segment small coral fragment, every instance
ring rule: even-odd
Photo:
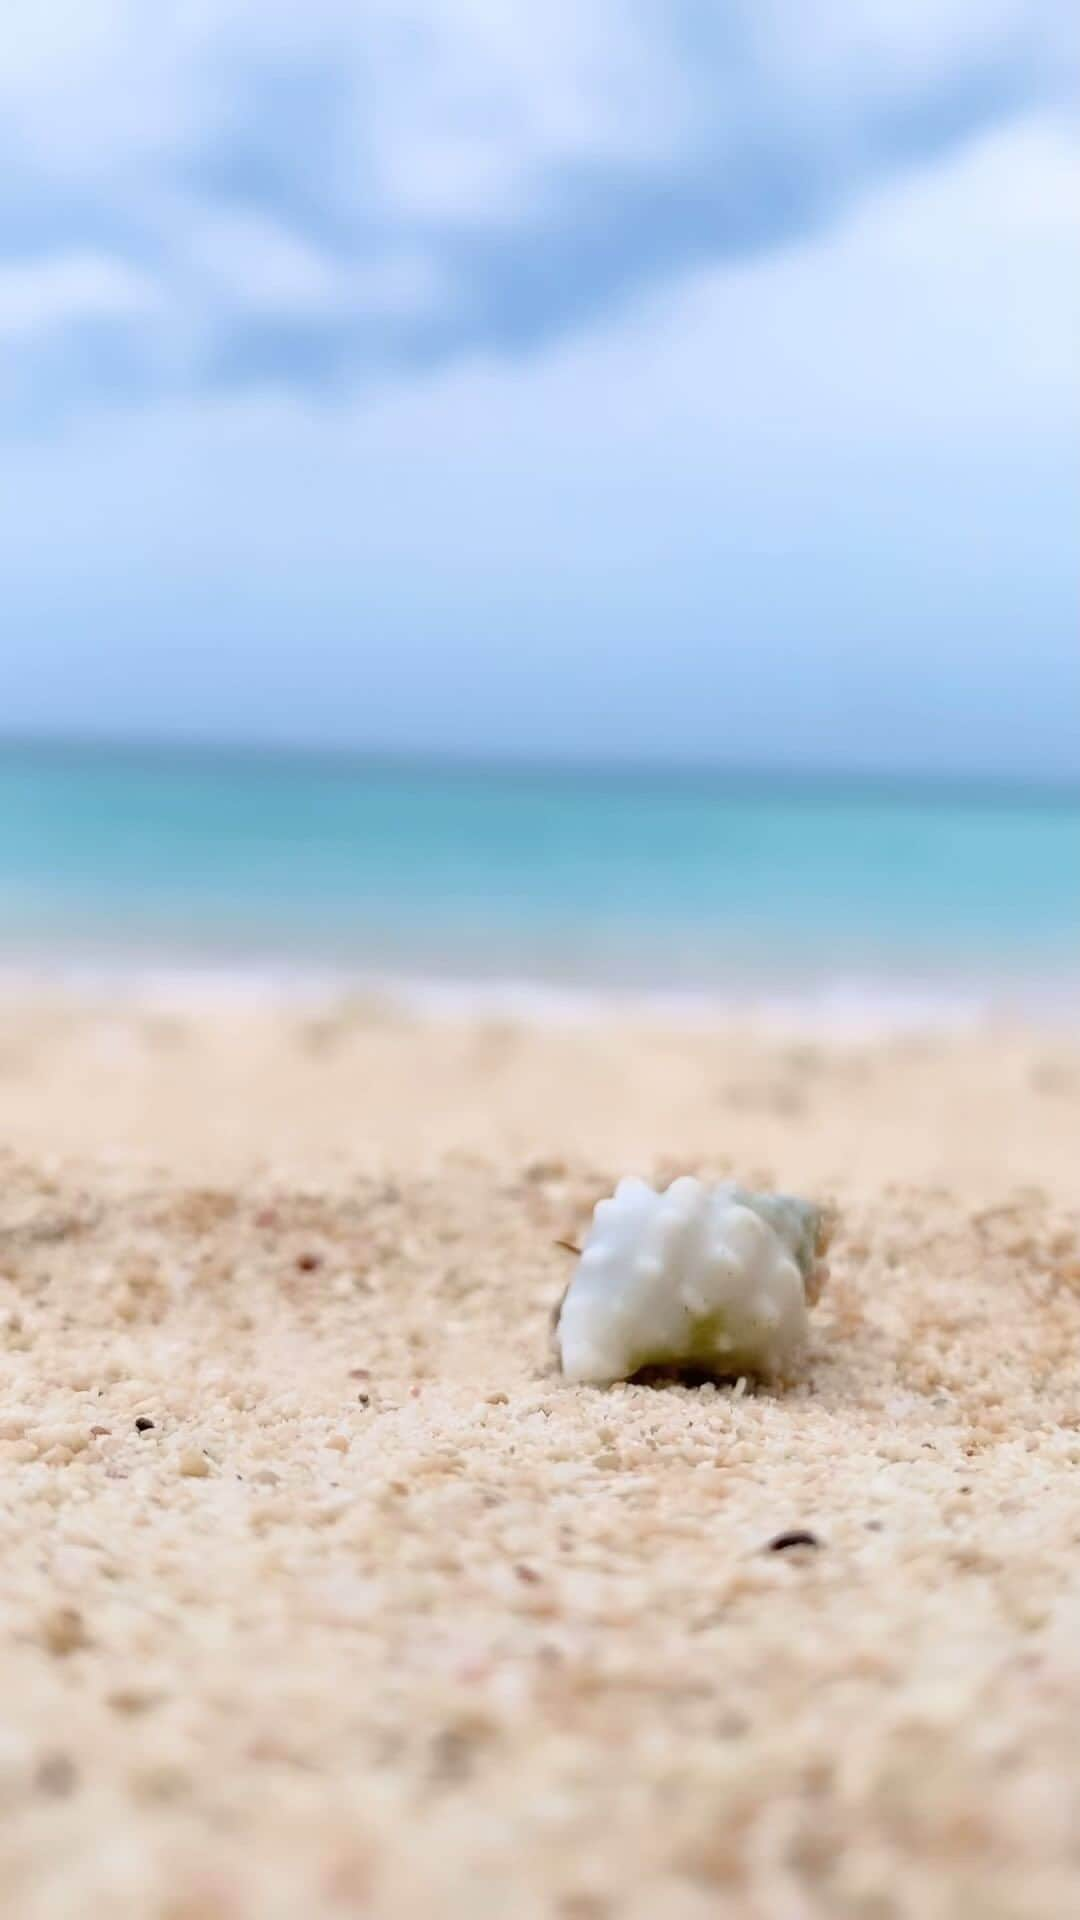
[[[816,1301],[826,1274],[823,1261],[833,1223],[827,1210],[787,1194],[753,1194],[731,1184],[712,1188],[685,1176],[660,1193],[638,1178],[623,1179],[612,1196],[600,1202],[555,1324],[555,1343],[562,1370],[570,1380],[606,1384],[628,1378],[648,1366],[684,1367],[722,1376],[781,1374],[791,1368],[806,1340],[808,1307]]]

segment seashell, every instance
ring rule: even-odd
[[[808,1307],[816,1301],[827,1273],[822,1261],[833,1226],[828,1210],[787,1194],[753,1194],[734,1185],[711,1187],[688,1175],[659,1193],[641,1179],[626,1178],[594,1210],[593,1223],[555,1322],[555,1344],[563,1374],[572,1381],[605,1384],[627,1379],[647,1366],[682,1367],[725,1377],[781,1374],[789,1370],[806,1342]]]

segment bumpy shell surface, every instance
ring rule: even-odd
[[[570,1380],[603,1384],[628,1378],[647,1365],[688,1366],[720,1375],[783,1373],[791,1367],[806,1339],[808,1305],[815,1299],[825,1272],[819,1261],[828,1239],[829,1219],[819,1208],[788,1195],[751,1194],[733,1186],[711,1188],[686,1176],[660,1194],[640,1179],[623,1179],[612,1197],[600,1202],[556,1323],[555,1342],[563,1372]]]

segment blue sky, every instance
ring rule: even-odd
[[[287,740],[390,748],[1080,774],[1080,639],[1077,584],[1077,136],[1066,109],[1074,58],[1067,7],[1035,0],[868,0],[868,5],[624,0],[528,9],[485,1],[208,0],[151,14],[134,0],[39,0],[0,49],[0,555],[6,595],[2,722],[12,729]]]

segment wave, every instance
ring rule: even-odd
[[[918,983],[902,977],[847,974],[761,991],[748,982],[717,987],[618,987],[599,984],[567,986],[528,977],[454,977],[422,972],[392,972],[269,961],[230,965],[194,961],[154,963],[111,955],[96,961],[53,959],[32,965],[8,964],[0,968],[0,995],[10,1001],[58,997],[113,1004],[118,998],[133,1011],[264,1013],[278,1009],[342,1009],[370,1019],[412,1017],[437,1021],[500,1020],[525,1024],[569,1025],[598,1022],[649,1023],[697,1028],[731,1024],[852,1039],[892,1034],[971,1031],[988,1026],[1036,1026],[1051,1029],[1080,1026],[1080,981],[1056,976]]]

